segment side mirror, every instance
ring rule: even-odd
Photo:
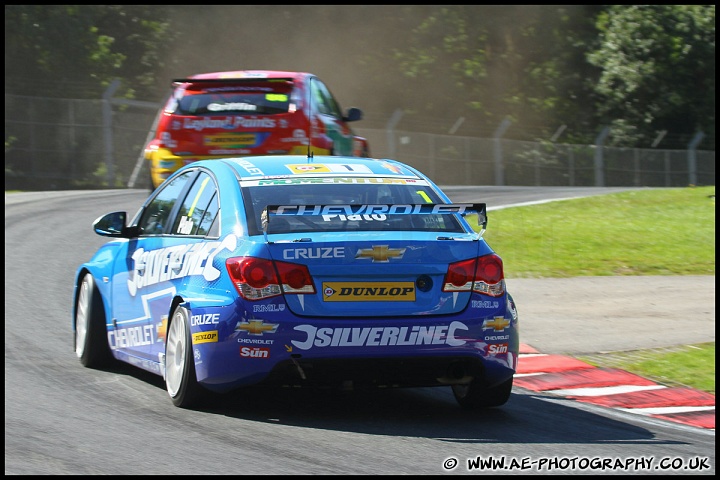
[[[93,226],[95,233],[102,236],[115,237],[127,237],[126,224],[127,216],[126,212],[113,212],[100,217],[94,221]]]
[[[343,120],[347,122],[357,121],[362,119],[362,110],[358,108],[354,107],[350,107],[352,108],[349,108],[345,117],[343,117]]]

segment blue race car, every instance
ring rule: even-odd
[[[217,394],[252,385],[367,387],[450,386],[460,406],[469,408],[501,406],[509,399],[518,360],[518,315],[512,297],[506,290],[502,260],[482,238],[487,222],[486,204],[455,204],[424,174],[395,160],[332,156],[281,156],[227,158],[195,162],[178,170],[154,191],[131,220],[125,212],[112,212],[94,221],[95,233],[113,238],[76,272],[73,306],[74,348],[83,366],[102,369],[119,360],[162,376],[173,404],[185,408],[199,405]]]

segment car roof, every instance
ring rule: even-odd
[[[338,177],[371,176],[426,179],[408,166],[395,160],[358,157],[334,156],[318,156],[310,157],[303,155],[279,155],[275,156],[257,156],[228,158],[223,161],[231,166],[242,180],[265,178],[269,177],[278,178],[296,178],[300,176],[311,176],[315,177],[330,176]]]

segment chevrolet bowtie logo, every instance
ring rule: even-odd
[[[485,320],[482,326],[483,330],[491,328],[495,331],[503,331],[510,323],[510,321],[505,319],[503,316],[498,316],[491,320]]]
[[[273,333],[277,330],[278,324],[274,324],[266,323],[262,320],[250,320],[246,322],[239,322],[236,327],[236,330],[246,331],[252,335],[263,335],[264,332]]]
[[[357,259],[370,258],[374,262],[389,262],[389,258],[402,258],[406,249],[404,248],[390,248],[387,244],[366,249],[359,249],[355,257]]]

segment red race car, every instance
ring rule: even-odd
[[[185,79],[172,80],[172,93],[156,119],[153,138],[145,147],[144,156],[149,162],[152,190],[181,167],[199,160],[236,156],[300,154],[336,155],[370,157],[367,140],[354,134],[348,123],[362,119],[362,110],[353,107],[344,112],[325,84],[315,74],[300,72],[249,70],[197,74]]]

